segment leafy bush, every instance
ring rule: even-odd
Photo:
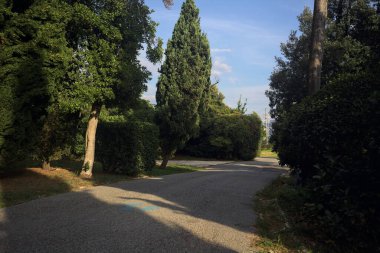
[[[133,176],[137,175],[139,172],[151,170],[155,166],[155,162],[158,145],[158,127],[151,123],[134,120],[128,120],[130,121],[112,122],[101,122],[98,127],[96,148],[97,160],[103,164],[103,169],[110,172],[126,174]]]
[[[201,129],[200,134],[197,138],[190,140],[182,152],[183,153],[195,156],[228,159],[252,160],[259,152],[262,133],[262,124],[258,114],[244,115],[237,113],[231,113],[229,114],[219,115],[206,119],[201,122]]]
[[[379,195],[380,169],[379,159],[380,155],[380,135],[379,131],[380,119],[379,111],[380,105],[380,94],[378,82],[374,77],[366,73],[359,76],[352,75],[339,78],[312,97],[307,98],[299,104],[294,106],[286,116],[277,123],[274,139],[275,143],[274,149],[278,152],[281,165],[288,165],[299,180],[311,194],[308,202],[305,207],[308,213],[307,220],[321,229],[322,233],[335,242],[335,251],[352,252],[379,252],[380,219],[379,213],[380,193]]]

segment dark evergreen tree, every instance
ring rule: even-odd
[[[300,102],[307,94],[307,77],[309,54],[309,45],[312,22],[312,14],[309,8],[305,8],[302,14],[298,18],[300,24],[299,27],[300,34],[298,37],[296,31],[292,31],[287,42],[281,44],[281,51],[284,58],[276,57],[277,66],[269,78],[270,82],[270,90],[266,91],[266,95],[269,97],[272,117],[277,119],[284,113],[294,104]]]
[[[308,227],[312,227],[317,240],[326,243],[327,248],[334,252],[379,252],[379,227],[378,209],[379,195],[376,191],[380,176],[378,158],[380,153],[379,130],[379,102],[380,56],[379,52],[380,18],[377,5],[378,1],[360,0],[330,0],[328,8],[329,17],[324,44],[324,56],[322,70],[322,89],[316,94],[303,99],[292,91],[287,91],[286,87],[295,87],[294,91],[301,91],[306,81],[302,81],[302,77],[293,79],[295,73],[303,73],[290,64],[300,62],[298,54],[292,53],[287,57],[287,72],[280,66],[280,71],[273,74],[271,78],[271,89],[268,93],[271,100],[272,112],[277,121],[274,127],[274,148],[279,154],[280,164],[289,166],[301,189],[305,204],[301,223],[305,223]]]
[[[208,92],[210,88],[211,61],[210,54],[209,43],[206,35],[201,32],[200,24],[199,11],[193,0],[188,0],[184,2],[179,19],[176,24],[173,32],[172,39],[168,41],[167,48],[165,53],[166,59],[160,71],[161,75],[157,84],[157,91],[156,95],[158,116],[158,122],[160,129],[161,147],[163,158],[162,167],[165,168],[170,157],[175,153],[177,149],[185,144],[189,139],[197,134],[199,127],[200,112],[204,110],[204,105],[208,100]]]
[[[11,5],[8,1],[2,0],[0,2],[0,120],[0,168],[4,166],[6,162],[6,155],[7,151],[5,146],[6,138],[10,134],[13,120],[13,111],[14,95],[12,87],[10,81],[7,77],[7,73],[11,73],[15,69],[14,66],[6,66],[5,59],[8,58],[9,53],[7,53],[5,49],[7,40],[5,36],[5,31],[10,19],[12,15],[11,9]]]
[[[1,155],[3,163],[16,159],[22,159],[27,155],[31,155],[40,160],[48,163],[50,157],[62,142],[57,141],[57,133],[69,133],[62,127],[66,125],[61,122],[53,122],[52,118],[57,118],[59,113],[56,106],[58,90],[63,81],[72,54],[66,43],[65,34],[66,26],[70,17],[70,11],[69,6],[58,0],[50,0],[48,1],[8,1],[8,5],[2,20],[2,40],[0,57],[1,65],[0,75],[1,85],[1,115],[4,119],[0,127],[1,142],[0,140]],[[64,136],[60,141],[68,141]],[[60,131],[52,125],[60,127]],[[56,116],[50,117],[50,113]]]
[[[25,151],[44,161],[47,165],[56,148],[67,144],[69,134],[75,136],[74,130],[80,114],[88,113],[92,106],[86,142],[86,155],[84,165],[86,175],[91,177],[95,151],[95,137],[97,122],[102,105],[122,107],[132,104],[146,88],[145,84],[150,74],[137,60],[138,53],[146,44],[148,59],[155,63],[162,57],[161,40],[155,39],[155,29],[157,24],[150,19],[151,10],[140,0],[121,1],[117,0],[86,1],[54,0],[45,1],[39,0],[30,1],[0,1],[0,59],[1,67],[0,71],[1,117],[5,120],[0,123],[0,140],[1,162],[8,158],[20,159]]]
[[[328,12],[328,22],[324,44],[324,51],[323,62],[321,77],[321,86],[322,88],[329,83],[333,82],[336,77],[351,73],[358,73],[365,71],[369,68],[376,69],[376,63],[373,59],[380,55],[379,36],[379,28],[378,24],[379,16],[370,1],[344,0],[336,0],[334,1],[329,1]],[[280,45],[283,57],[276,57],[277,65],[270,78],[270,88],[266,93],[270,101],[271,113],[272,117],[278,120],[295,104],[299,103],[308,93],[307,86],[309,50],[311,36],[312,18],[312,14],[310,10],[306,8],[298,18],[300,35],[297,36],[297,31],[292,31],[287,42]]]

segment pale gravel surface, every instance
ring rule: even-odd
[[[255,217],[252,207],[252,198],[257,191],[261,189],[272,180],[287,171],[278,167],[275,159],[260,158],[253,162],[237,162],[215,165],[204,171],[166,176],[152,179],[134,180],[106,186],[102,186],[79,192],[74,192],[37,200],[8,208],[0,209],[0,253],[34,252],[38,253],[49,252],[176,252],[254,252],[252,245]]]

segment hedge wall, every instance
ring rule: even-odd
[[[134,120],[133,121],[121,122],[103,122],[99,124],[97,132],[96,155],[96,159],[102,163],[104,171],[126,174],[133,176],[137,175],[139,172],[151,170],[155,165],[155,161],[157,153],[159,141],[158,140],[158,127],[151,123]]]
[[[182,153],[194,156],[224,159],[252,160],[259,152],[260,144],[262,135],[261,120],[257,114],[245,115],[238,113],[230,113],[232,114],[218,115],[210,118],[202,119],[200,135],[196,138],[189,141],[181,152]]]
[[[380,97],[379,84],[376,78],[364,74],[360,76],[350,76],[339,79],[326,87],[314,96],[306,99],[301,103],[293,107],[286,117],[276,124],[274,137],[275,147],[278,152],[281,164],[290,166],[302,185],[310,192],[310,198],[305,206],[307,213],[307,220],[321,229],[326,236],[337,242],[335,252],[380,252],[379,244],[380,226],[380,162],[380,135],[379,131],[380,121]]]

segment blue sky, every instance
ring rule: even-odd
[[[256,112],[262,116],[269,102],[264,93],[268,88],[268,79],[275,66],[274,56],[280,56],[280,43],[286,41],[290,31],[298,28],[297,16],[301,13],[305,6],[312,8],[314,0],[241,0],[237,1],[231,0],[195,0],[200,12],[202,30],[206,33],[210,42],[213,63],[212,76],[212,81],[219,80],[219,89],[225,96],[225,103],[232,107],[236,107],[239,97],[247,98],[247,113]],[[171,37],[172,31],[180,13],[181,6],[184,0],[174,0],[175,4],[169,9],[165,9],[161,0],[145,0],[146,4],[155,11],[152,15],[152,19],[160,24],[157,29],[157,35],[163,39],[166,47],[167,40]],[[152,73],[152,79],[148,84],[148,90],[143,97],[155,104],[155,92],[159,65],[154,66],[144,59],[142,54],[140,60]]]

